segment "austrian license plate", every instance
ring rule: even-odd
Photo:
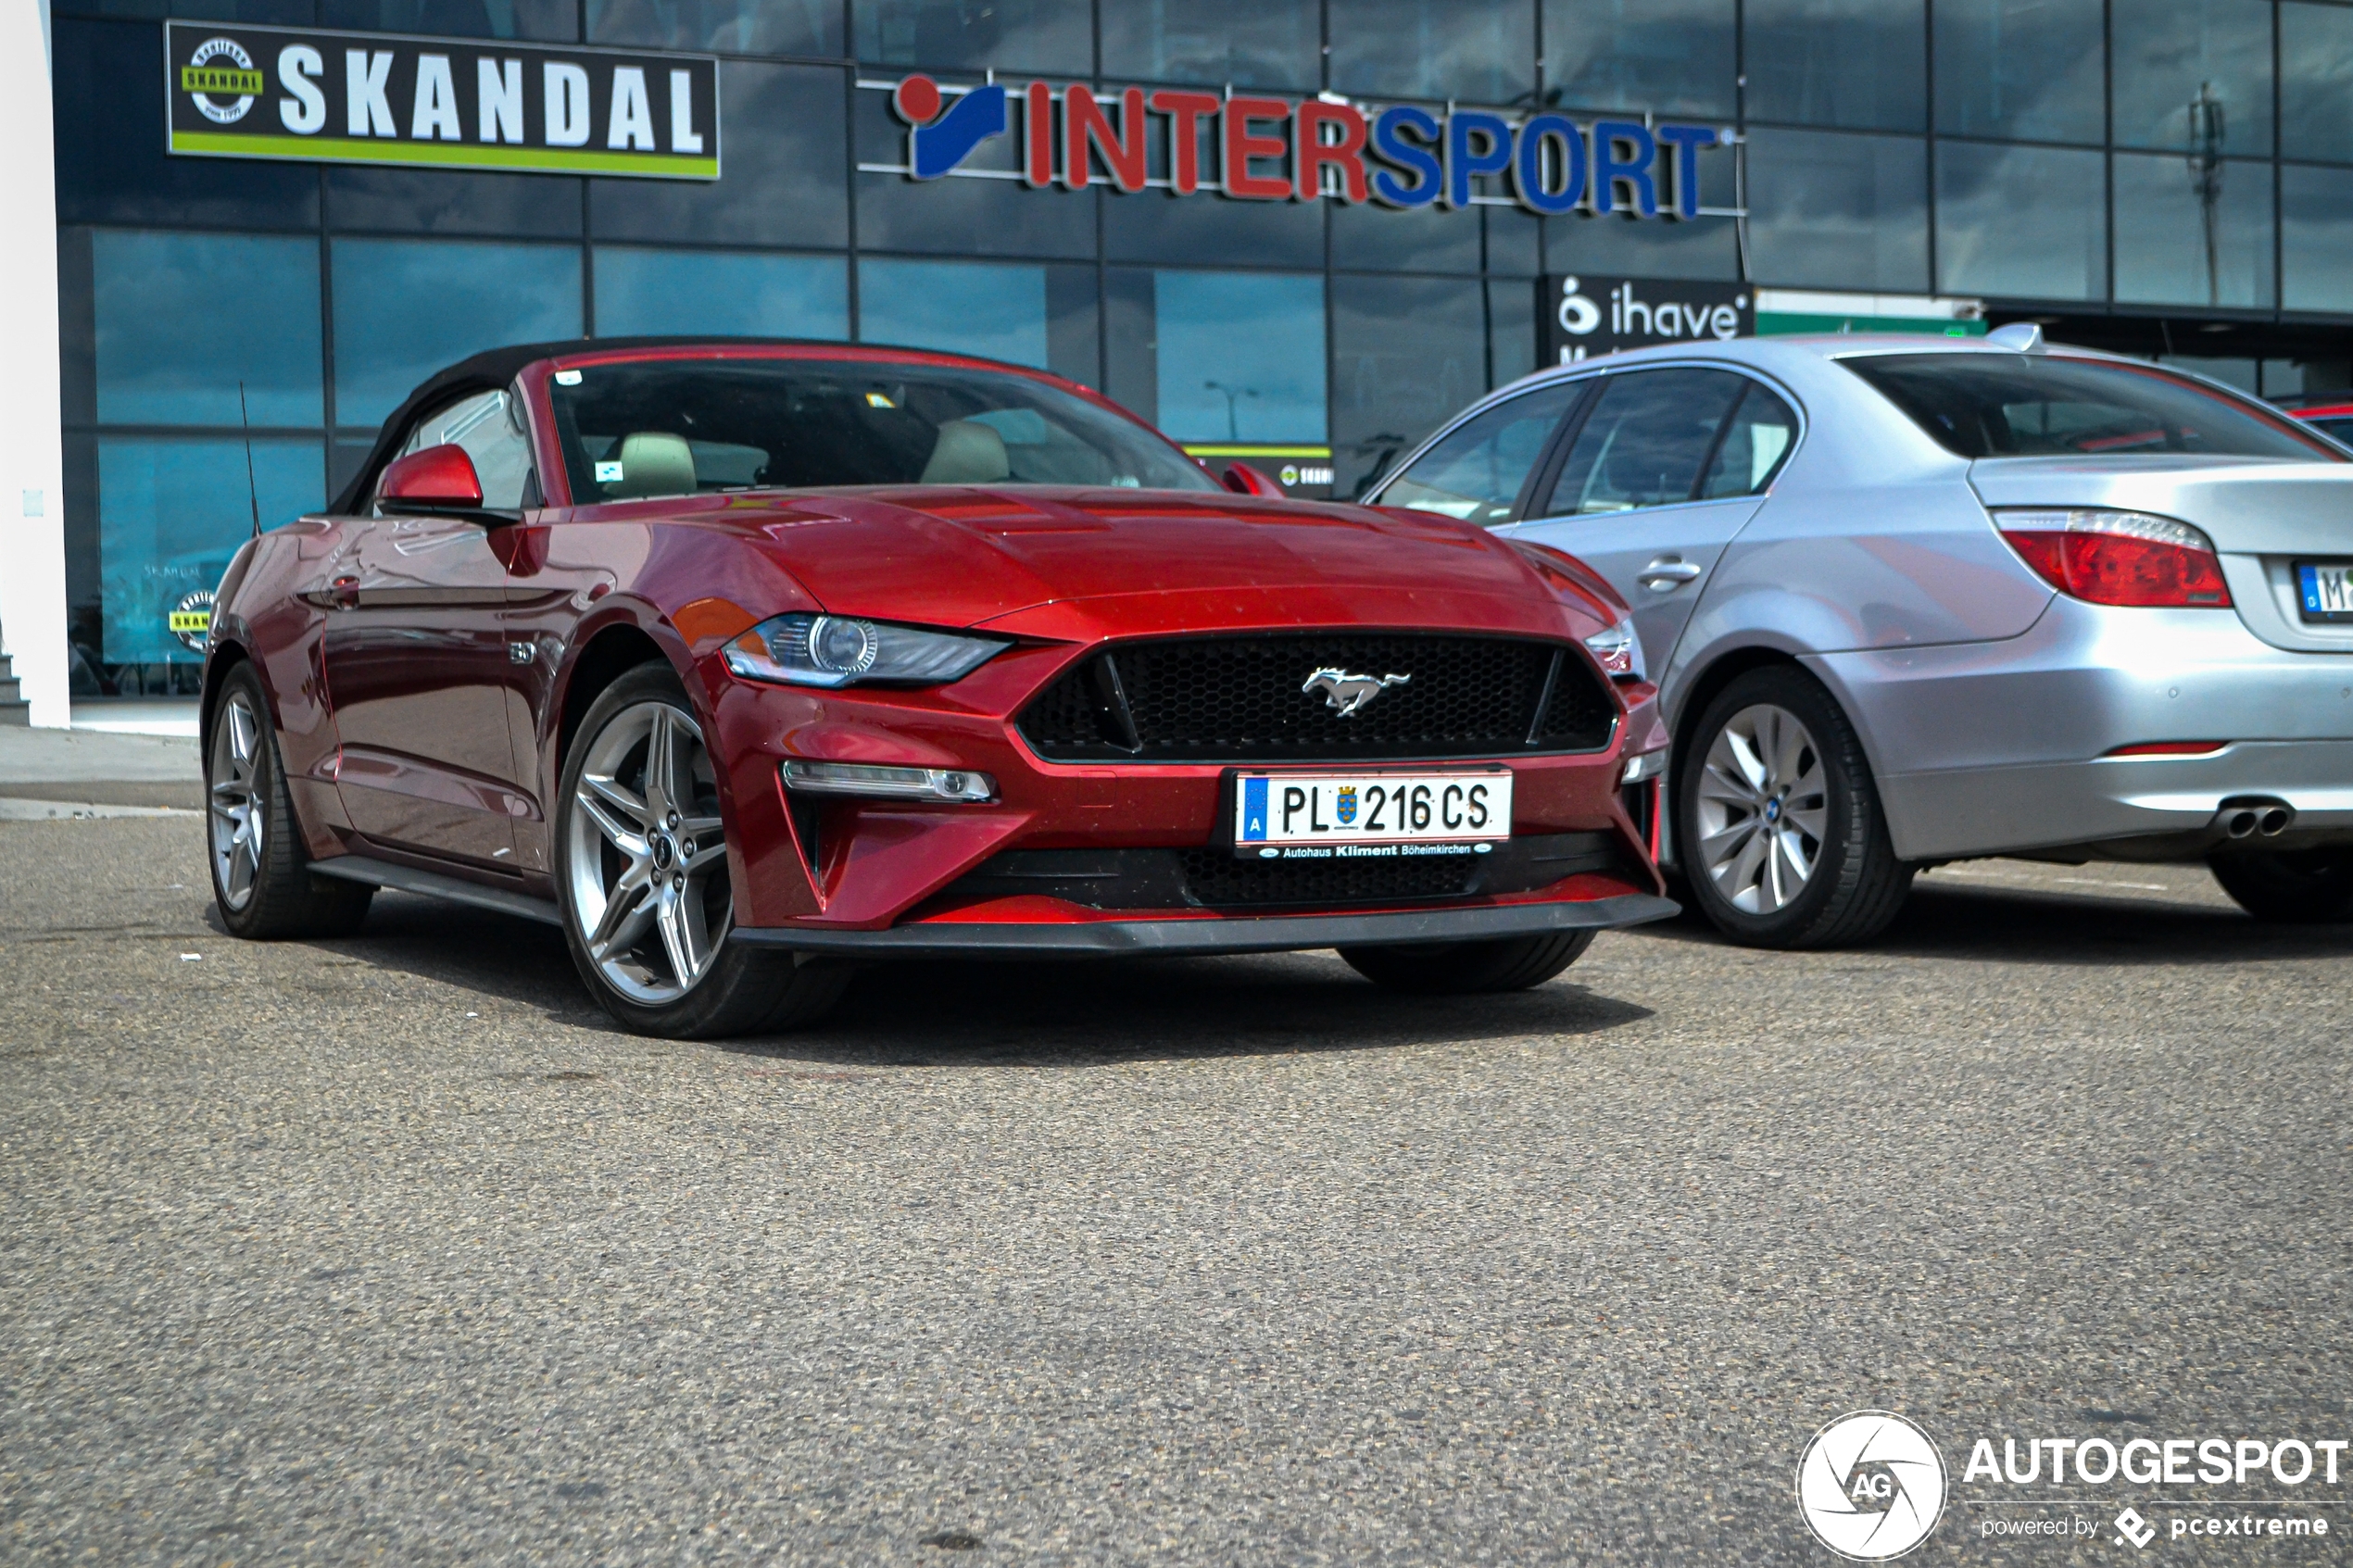
[[[2353,622],[2353,561],[2301,562],[2296,565],[2301,619],[2308,622]]]
[[[1240,773],[1234,777],[1233,837],[1238,856],[1263,859],[1386,858],[1423,854],[1477,852],[1510,836],[1513,776],[1507,768],[1439,771],[1315,773]]]

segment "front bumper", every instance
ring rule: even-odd
[[[2287,848],[2353,840],[2353,655],[2284,651],[2258,639],[2233,612],[2109,608],[2059,597],[2028,633],[2002,642],[1835,654],[1808,659],[1862,729],[1898,857],[1914,861],[2072,848],[2128,859],[2196,860],[2225,842],[2214,818],[2227,797],[2275,797],[2296,810],[2296,827],[2264,847]],[[2108,757],[2118,747],[2163,741],[2228,741],[2224,750],[2200,757]]]
[[[1111,919],[1076,922],[924,921],[876,931],[824,930],[813,926],[736,928],[732,941],[819,956],[879,960],[896,958],[1019,958],[1218,955],[1387,945],[1491,940],[1568,931],[1612,929],[1671,918],[1680,911],[1672,900],[1646,894],[1624,894],[1573,902],[1545,902],[1353,914],[1225,916],[1213,914],[1151,919]]]

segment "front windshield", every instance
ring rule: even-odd
[[[1892,401],[1943,446],[1966,458],[2059,455],[2124,456],[2178,454],[2342,461],[2344,456],[2297,433],[2291,422],[2152,367],[2042,355],[1929,353],[1853,357],[1841,361]]]
[[[1182,452],[1116,415],[1035,378],[988,370],[852,361],[717,358],[626,362],[560,370],[550,389],[571,489],[576,504],[761,487],[825,487],[873,484],[1044,484],[1214,491],[1216,484]]]

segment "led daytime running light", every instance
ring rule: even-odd
[[[783,762],[781,771],[786,787],[800,792],[885,798],[952,801],[959,803],[986,803],[996,799],[997,786],[993,776],[975,771],[794,760]]]

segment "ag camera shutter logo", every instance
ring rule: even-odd
[[[1881,1562],[1903,1556],[1926,1539],[1939,1521],[1947,1491],[1944,1461],[1923,1430],[1894,1412],[1868,1410],[1843,1415],[1817,1431],[1802,1455],[1796,1480],[1798,1501],[1808,1528],[1826,1548],[1853,1562]]]

